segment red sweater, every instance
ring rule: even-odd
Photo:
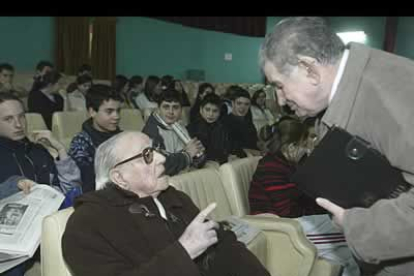
[[[290,176],[295,170],[294,166],[287,161],[281,153],[274,155],[268,154],[260,160],[252,181],[249,192],[249,198],[251,214],[268,213],[272,213],[282,217],[298,217],[306,215],[311,215],[325,213],[315,202],[315,201],[304,194],[297,188],[296,184],[290,181]]]

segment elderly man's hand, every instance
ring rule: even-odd
[[[205,220],[209,213],[215,209],[217,203],[212,203],[199,213],[187,227],[183,234],[178,240],[185,249],[192,259],[194,259],[200,255],[209,247],[214,244],[218,241],[217,234],[215,230],[219,227],[218,223],[212,220],[206,221]]]
[[[33,181],[28,179],[20,179],[17,184],[18,188],[24,192],[24,194],[28,194],[30,191],[31,187],[32,187],[37,183]]]
[[[336,225],[342,230],[343,226],[344,215],[345,213],[345,209],[337,205],[326,199],[322,198],[317,198],[316,201],[318,205],[327,210],[331,213],[333,214],[333,220]]]

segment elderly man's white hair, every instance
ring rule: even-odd
[[[103,189],[107,184],[111,182],[110,177],[110,171],[118,162],[122,161],[117,154],[119,148],[118,144],[127,136],[134,135],[142,135],[142,138],[146,136],[144,133],[136,131],[124,131],[112,137],[100,145],[96,151],[94,164],[95,170],[95,174],[96,190]]]

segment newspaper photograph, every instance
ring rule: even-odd
[[[41,227],[43,218],[57,211],[64,199],[64,195],[48,185],[43,185],[39,184],[32,187],[30,193],[26,195],[22,192],[17,193],[0,201],[0,273],[11,267],[9,263],[21,262],[33,256],[40,243],[41,235]]]

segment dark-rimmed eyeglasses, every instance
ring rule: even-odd
[[[140,153],[136,155],[126,159],[120,162],[113,166],[113,168],[115,168],[121,165],[136,159],[143,157],[144,161],[146,164],[150,164],[153,162],[154,156],[154,152],[155,150],[159,151],[158,150],[152,147],[147,147]]]

